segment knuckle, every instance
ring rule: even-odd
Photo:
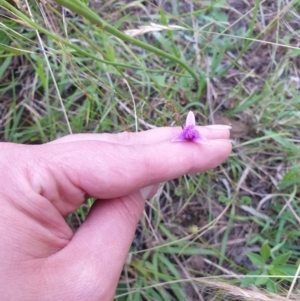
[[[133,138],[134,135],[135,134],[127,131],[123,131],[125,132],[121,132],[119,133],[113,134],[116,140],[117,141],[121,143],[127,144],[131,142]]]

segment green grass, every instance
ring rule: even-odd
[[[212,123],[218,114],[233,124],[234,150],[230,158],[220,167],[202,174],[184,177],[164,184],[158,194],[149,203],[138,228],[134,242],[117,291],[116,300],[224,300],[234,294],[238,300],[262,300],[251,287],[245,288],[241,284],[254,283],[264,296],[268,291],[287,296],[300,257],[299,232],[300,130],[299,65],[300,51],[297,47],[299,32],[297,26],[299,1],[275,2],[280,7],[268,6],[266,1],[254,1],[249,8],[238,0],[230,5],[225,1],[200,2],[166,1],[160,8],[151,1],[109,1],[94,14],[77,1],[55,1],[72,4],[77,13],[67,12],[64,19],[58,6],[43,7],[44,17],[34,1],[29,1],[35,23],[20,10],[14,9],[14,16],[7,13],[14,8],[8,6],[6,1],[0,0],[0,8],[9,17],[0,19],[0,140],[21,143],[43,143],[71,133],[135,131],[137,123],[139,132],[153,127],[181,124],[189,110],[195,111],[200,124]],[[123,34],[126,29],[136,29],[151,22],[165,26],[180,25],[181,29],[155,31],[132,38]],[[89,202],[68,219],[75,228],[84,219],[89,207]],[[271,270],[270,263],[288,253],[288,259]],[[243,280],[258,270],[260,276],[251,282]],[[255,261],[248,252],[265,257],[265,261]],[[253,298],[243,297],[240,289],[248,289]],[[292,294],[296,295],[298,287],[296,283]]]

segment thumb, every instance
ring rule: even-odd
[[[137,224],[142,214],[144,207],[144,201],[141,192],[136,192],[127,196],[106,200],[97,200],[92,207],[85,222],[81,226],[75,234],[65,250],[72,256],[75,252],[78,262],[84,263],[85,267],[89,266],[91,285],[94,283],[94,295],[101,297],[99,300],[112,300],[129,249],[133,240]]]

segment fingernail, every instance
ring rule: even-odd
[[[153,185],[152,185],[145,187],[141,189],[140,190],[141,196],[142,194],[143,199],[145,199],[149,198],[149,197],[151,194],[152,188],[153,190]]]
[[[212,141],[227,141],[234,145],[236,144],[236,141],[232,139],[215,139]]]
[[[216,124],[212,125],[208,125],[204,127],[218,130],[230,130],[232,127],[229,125],[223,125]]]

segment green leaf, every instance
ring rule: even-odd
[[[279,187],[281,190],[289,187],[295,184],[296,184],[300,183],[300,174],[299,165],[296,165],[287,172],[284,176],[279,185]]]
[[[254,275],[256,276],[262,274],[257,270],[255,271],[253,271],[249,272],[247,276],[245,276],[241,284],[242,287],[246,287],[251,285],[254,284],[257,278],[258,277],[248,277]]]
[[[219,194],[218,201],[221,203],[226,204],[226,205],[230,203],[231,200],[224,195],[222,193],[220,196]]]
[[[271,263],[274,267],[285,264],[288,260],[290,257],[292,253],[293,252],[288,252],[286,253],[281,255],[275,258]]]
[[[268,244],[266,243],[268,242],[265,242],[260,249],[260,254],[265,262],[268,258],[269,258],[271,254],[271,250]]]
[[[252,198],[248,196],[242,196],[240,199],[240,203],[244,205],[250,205],[252,202]]]
[[[276,283],[272,280],[270,278],[266,284],[266,287],[268,291],[273,293],[277,293],[277,288]]]
[[[296,153],[299,153],[299,149],[297,145],[291,142],[284,137],[274,135],[273,138],[274,140],[285,148]],[[275,134],[275,133],[269,130],[265,130],[264,132],[268,135],[272,135]]]
[[[259,255],[255,253],[245,252],[247,253],[245,253],[248,258],[249,258],[252,263],[260,267],[263,267],[265,265],[265,261],[262,256]]]
[[[278,278],[280,278],[280,276],[287,276],[287,273],[280,269],[281,268],[276,268],[272,267],[268,270],[271,275],[276,276],[278,275]]]
[[[259,278],[258,276],[255,282],[255,285],[258,286],[266,284],[268,282],[269,278],[266,274],[265,278],[262,274]]]
[[[286,274],[290,276],[294,276],[297,272],[298,265],[297,267],[297,265],[287,264],[282,264],[284,265],[280,265],[280,270],[286,273]]]
[[[5,62],[1,62],[0,71],[0,78],[2,77],[10,64],[12,59],[12,57],[8,57],[3,61]]]

